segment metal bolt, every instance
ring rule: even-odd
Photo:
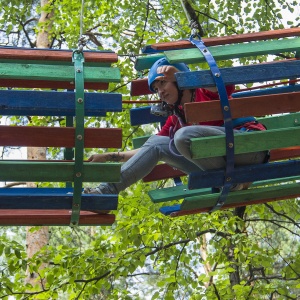
[[[208,51],[205,47],[203,50],[204,54],[205,53]]]
[[[229,107],[228,106],[224,106],[224,110],[227,111],[229,110]]]
[[[228,146],[229,148],[233,148],[233,143],[229,143]]]
[[[83,99],[82,98],[78,98],[77,102],[79,103],[83,103]]]
[[[81,73],[81,69],[77,69],[77,71],[76,69],[77,73]]]
[[[81,175],[81,172],[77,172],[76,175],[76,177],[81,177],[82,173]]]
[[[215,77],[220,77],[220,73],[215,73]]]
[[[227,182],[231,181],[231,177],[227,177],[226,180]]]
[[[298,119],[295,119],[294,122],[297,123],[298,123]]]
[[[83,136],[82,138],[82,135],[77,135],[77,139],[79,140],[82,140]]]
[[[72,206],[78,208],[79,206],[80,205],[76,203]]]

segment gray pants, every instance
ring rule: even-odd
[[[225,157],[218,157],[199,159],[191,159],[190,142],[191,138],[197,138],[222,135],[225,135],[225,127],[195,125],[181,128],[175,133],[174,140],[170,148],[170,137],[154,135],[150,137],[144,145],[140,148],[139,152],[122,165],[121,170],[121,181],[117,183],[103,183],[98,186],[103,193],[117,193],[125,189],[151,172],[158,162],[163,161],[171,166],[180,170],[187,174],[194,172],[198,172],[202,170],[225,168],[226,164]],[[235,165],[247,165],[263,163],[267,153],[266,151],[252,153],[235,155]],[[241,132],[236,130],[235,133],[240,134],[247,134],[247,132]]]

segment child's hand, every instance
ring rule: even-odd
[[[166,81],[175,82],[176,80],[175,76],[174,74],[178,72],[179,72],[179,70],[173,66],[168,65],[164,65],[162,66],[157,68],[157,74],[162,74],[162,76],[160,76],[156,77],[156,80],[162,80]]]
[[[106,159],[107,154],[93,154],[92,156],[88,158],[88,161],[91,162],[104,162],[108,161]]]

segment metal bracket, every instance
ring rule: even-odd
[[[82,51],[75,50],[73,51],[72,60],[74,64],[75,72],[75,120],[76,124],[75,131],[75,154],[74,177],[74,187],[71,218],[70,225],[75,226],[79,224],[80,211],[81,207],[82,184],[83,172],[84,143],[84,74],[83,69],[84,57]]]

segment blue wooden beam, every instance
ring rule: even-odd
[[[261,89],[250,91],[236,92],[232,94],[232,97],[235,98],[250,97],[255,96],[268,95],[273,94],[288,93],[293,92],[300,91],[300,84],[291,85],[293,84],[285,86],[271,88]]]
[[[0,90],[0,115],[27,115],[50,116],[75,116],[75,93],[71,91],[60,92],[54,91],[44,91]],[[107,112],[118,112],[122,111],[122,95],[117,93],[85,93],[85,116],[105,116]]]
[[[157,116],[151,113],[151,106],[145,106],[147,107],[134,108],[130,110],[130,115],[131,125],[134,126],[142,125],[146,124],[155,123],[165,123],[165,122],[167,118],[165,117]]]
[[[257,181],[270,179],[290,177],[300,175],[300,160],[289,160],[291,161],[278,162],[263,164],[244,166],[236,167],[232,174],[231,181],[232,184]],[[207,187],[219,187],[223,185],[225,171],[220,169],[218,170],[209,170],[209,171],[193,173],[189,175],[188,188],[191,189],[197,189]]]
[[[241,66],[225,68],[220,69],[221,74],[225,85],[250,83],[284,79],[292,79],[300,77],[300,61],[294,60],[296,61],[287,61],[270,63],[253,65]],[[178,85],[180,89],[192,89],[200,87],[211,87],[216,85],[213,76],[210,70],[201,70],[203,71],[183,72],[175,73]]]
[[[2,188],[0,191],[0,209],[63,209],[65,210],[72,209],[73,189],[69,188]],[[94,210],[116,210],[118,203],[118,195],[114,194],[106,195],[100,195],[82,194],[81,210],[85,210],[89,211]]]

